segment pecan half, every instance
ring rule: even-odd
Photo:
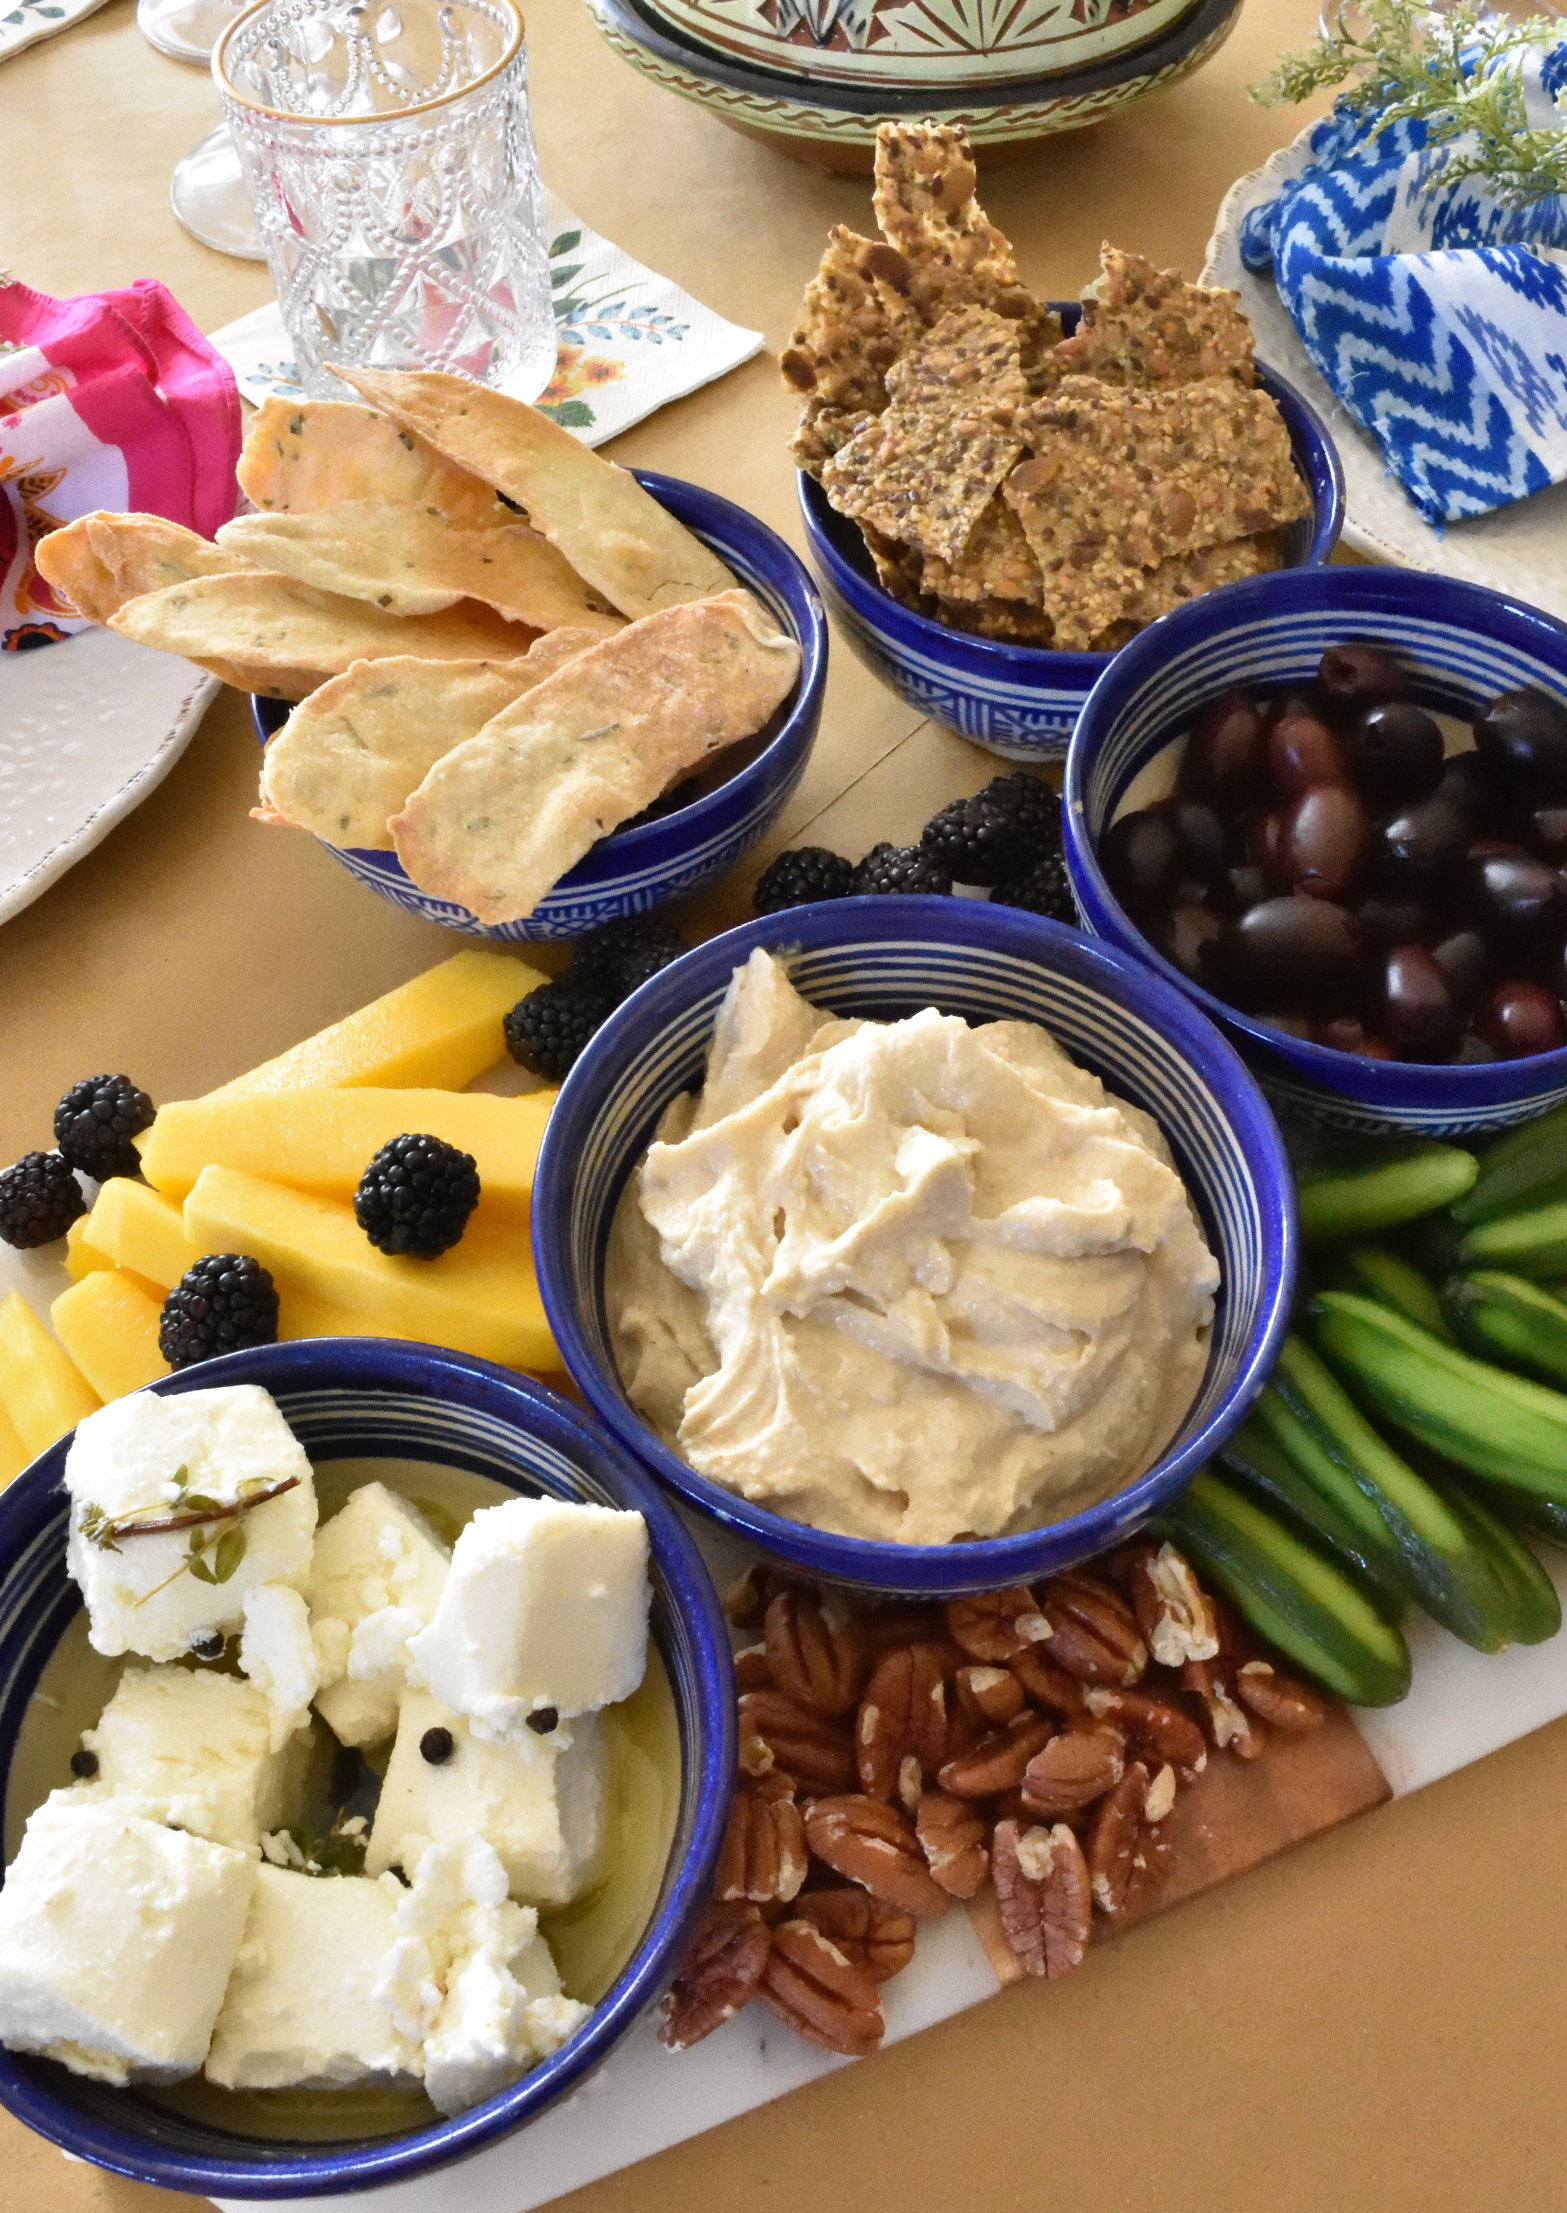
[[[995,1666],[969,1665],[958,1670],[955,1677],[957,1696],[962,1707],[976,1722],[991,1727],[1004,1726],[1018,1714],[1024,1702],[1023,1686],[1015,1674],[1005,1668]]]
[[[775,1772],[756,1782],[742,1782],[734,1793],[715,1874],[715,1894],[722,1901],[746,1900],[758,1904],[792,1900],[802,1887],[808,1868],[808,1854],[802,1814],[794,1801],[794,1784],[787,1776]]]
[[[1147,1667],[1148,1653],[1133,1615],[1112,1587],[1076,1573],[1054,1577],[1045,1587],[1043,1612],[1051,1627],[1050,1658],[1058,1666],[1083,1682],[1126,1687],[1138,1682]]]
[[[972,1799],[992,1796],[1018,1786],[1031,1759],[1047,1744],[1053,1733],[1053,1723],[1025,1712],[1018,1715],[1006,1728],[981,1738],[970,1750],[942,1765],[936,1778],[942,1790],[956,1797]]]
[[[866,1653],[858,1629],[851,1620],[829,1621],[816,1597],[797,1586],[774,1596],[766,1611],[763,1643],[774,1683],[802,1709],[831,1716],[846,1714],[856,1706],[865,1679]]]
[[[897,1645],[939,1642],[946,1636],[942,1609],[933,1602],[889,1601],[884,1603],[870,1603],[858,1618],[858,1625],[867,1650],[873,1656]]]
[[[797,1918],[775,1926],[758,1994],[774,2013],[803,2038],[825,2049],[854,2057],[865,2056],[879,2047],[885,2026],[879,1993],[867,1969],[852,1961],[809,1921]]]
[[[1189,1564],[1173,1545],[1165,1543],[1156,1552],[1149,1548],[1139,1555],[1130,1578],[1130,1596],[1139,1628],[1155,1662],[1176,1669],[1186,1662],[1213,1659],[1220,1651],[1214,1605],[1201,1588]]]
[[[1022,1828],[1016,1821],[1002,1821],[992,1838],[992,1867],[1003,1928],[1012,1951],[1027,1974],[1057,1979],[1077,1967],[1084,1956],[1091,1928],[1091,1893],[1087,1866],[1076,1836],[1064,1825]]]
[[[854,1749],[847,1728],[837,1719],[801,1709],[786,1694],[775,1689],[743,1692],[738,1701],[741,1765],[751,1775],[767,1771],[746,1755],[748,1745],[761,1745],[777,1766],[809,1789],[826,1792],[849,1790],[855,1779]]]
[[[737,1691],[742,1691],[775,1688],[764,1645],[756,1644],[734,1652],[733,1661]]]
[[[1022,1780],[1023,1803],[1033,1814],[1050,1817],[1071,1813],[1091,1805],[1120,1782],[1125,1768],[1124,1743],[1113,1729],[1085,1728],[1066,1731],[1052,1738],[1029,1762]]]
[[[1151,1901],[1164,1882],[1172,1855],[1173,1841],[1167,1828],[1148,1823],[1143,1828],[1134,1849],[1129,1875],[1120,1910],[1123,1919],[1139,1911]]]
[[[1146,1691],[1119,1690],[1096,1686],[1086,1689],[1085,1702],[1090,1714],[1113,1723],[1138,1752],[1160,1762],[1170,1762],[1190,1781],[1205,1768],[1207,1755],[1202,1730],[1188,1713],[1167,1700]]]
[[[850,1794],[816,1800],[804,1817],[809,1850],[828,1867],[859,1885],[882,1902],[922,1918],[939,1918],[947,1910],[948,1896],[930,1875],[915,1831],[894,1808],[863,1795]]]
[[[726,1617],[735,1628],[745,1631],[761,1627],[770,1598],[780,1589],[780,1578],[776,1571],[759,1563],[755,1563],[723,1591],[722,1604]]]
[[[921,1779],[934,1773],[946,1756],[948,1733],[945,1681],[945,1654],[939,1646],[923,1643],[886,1650],[877,1662],[860,1704],[855,1726],[855,1749],[861,1788],[870,1796],[887,1801],[900,1794],[900,1779],[906,1762],[914,1761]]]
[[[1280,1674],[1270,1663],[1254,1659],[1243,1664],[1236,1673],[1234,1687],[1239,1699],[1265,1722],[1287,1733],[1304,1733],[1323,1725],[1329,1708],[1317,1691],[1298,1679]]]
[[[1141,1833],[1149,1783],[1148,1769],[1140,1762],[1130,1763],[1118,1782],[1099,1804],[1089,1831],[1086,1854],[1093,1905],[1112,1918],[1122,1910],[1131,1877],[1133,1856]]]
[[[1004,1664],[1029,1645],[1047,1640],[1051,1629],[1032,1592],[1022,1585],[991,1593],[946,1602],[945,1613],[948,1634],[970,1659],[989,1664]]]
[[[714,1902],[705,1909],[687,1945],[671,1989],[664,2000],[657,2033],[660,2041],[671,2050],[684,2050],[702,2040],[738,2012],[757,1989],[770,1959],[771,1936],[757,1908],[751,1904]]]
[[[1046,1659],[1043,1647],[1026,1647],[1013,1656],[1009,1666],[1028,1698],[1041,1709],[1066,1720],[1085,1711],[1083,1683]]]
[[[983,1884],[989,1863],[985,1844],[987,1825],[971,1803],[933,1790],[921,1796],[915,1818],[916,1833],[934,1881],[951,1896],[960,1899],[971,1899]]]
[[[1260,1756],[1265,1744],[1261,1727],[1233,1696],[1228,1676],[1217,1662],[1188,1662],[1182,1667],[1182,1685],[1200,1699],[1209,1738],[1217,1750],[1229,1749],[1246,1761]]]
[[[916,1925],[913,1915],[891,1907],[857,1887],[807,1892],[796,1901],[795,1916],[810,1922],[854,1964],[864,1967],[876,1984],[890,1979],[908,1965],[915,1953]]]

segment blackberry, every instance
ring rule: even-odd
[[[401,1133],[380,1148],[366,1168],[354,1194],[355,1219],[374,1247],[387,1254],[433,1259],[459,1241],[481,1193],[475,1158],[433,1134]]]
[[[572,975],[539,987],[525,996],[504,1018],[503,1029],[509,1053],[520,1065],[549,1082],[563,1079],[598,1027],[611,1012],[616,999],[607,991]]]
[[[997,886],[991,893],[991,902],[1025,910],[1074,927],[1079,924],[1063,856],[1057,851],[1042,858],[1025,874]]]
[[[32,1151],[0,1174],[0,1239],[20,1249],[38,1246],[62,1237],[72,1223],[86,1211],[86,1202],[70,1166],[60,1152]]]
[[[151,1125],[156,1112],[150,1099],[126,1075],[100,1074],[81,1079],[61,1098],[54,1115],[54,1135],[58,1148],[70,1166],[101,1182],[115,1176],[137,1176],[141,1165],[131,1138]]]
[[[974,796],[952,802],[927,823],[921,837],[922,848],[946,865],[958,881],[991,887],[1025,873],[1042,852],[1060,849],[1059,802],[1050,788],[1020,773],[994,779]]]
[[[631,915],[608,922],[574,942],[568,981],[591,987],[617,1003],[689,949],[686,943],[668,921],[654,916]]]
[[[942,862],[921,847],[899,848],[885,841],[876,845],[854,868],[850,891],[855,895],[880,894],[951,893],[952,877]]]
[[[764,868],[753,893],[753,910],[761,916],[806,903],[843,897],[851,891],[855,865],[844,857],[822,847],[808,846],[780,853]]]
[[[173,1369],[182,1369],[223,1353],[276,1342],[278,1329],[278,1296],[271,1274],[251,1256],[230,1253],[206,1255],[189,1268],[164,1301],[159,1332],[159,1351]]]

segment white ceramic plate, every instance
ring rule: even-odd
[[[148,795],[180,758],[219,683],[184,660],[126,641],[110,631],[95,628],[50,645],[0,659],[0,923],[36,899]]]
[[[1386,468],[1376,443],[1345,412],[1311,362],[1269,275],[1247,271],[1240,257],[1240,227],[1250,209],[1270,199],[1307,165],[1310,126],[1293,143],[1230,188],[1219,211],[1201,282],[1237,289],[1254,328],[1258,355],[1294,384],[1324,417],[1337,444],[1347,485],[1343,543],[1371,559],[1463,579],[1514,595],[1567,621],[1567,485],[1558,486],[1489,515],[1466,519],[1439,531],[1425,522]]]

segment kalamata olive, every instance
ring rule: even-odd
[[[1384,949],[1397,944],[1427,941],[1438,927],[1432,906],[1419,898],[1394,896],[1373,892],[1358,902],[1355,911],[1369,942]]]
[[[1169,814],[1140,810],[1117,818],[1108,828],[1099,846],[1099,860],[1113,894],[1130,913],[1142,915],[1170,898],[1180,877],[1183,857],[1183,842],[1178,826]]]
[[[1497,795],[1494,780],[1487,772],[1478,754],[1471,750],[1454,755],[1446,760],[1437,787],[1437,795],[1464,814],[1474,835],[1484,834],[1496,817]]]
[[[1284,686],[1266,696],[1261,707],[1265,728],[1270,732],[1280,721],[1297,717],[1326,721],[1329,716],[1329,704],[1326,696],[1312,679]]]
[[[1499,1057],[1493,1047],[1470,1031],[1465,1033],[1452,1057],[1452,1065],[1470,1065],[1493,1064]]]
[[[1209,801],[1175,797],[1158,803],[1149,812],[1166,815],[1175,825],[1181,838],[1183,851],[1183,873],[1205,881],[1217,875],[1224,865],[1229,836],[1229,825],[1224,815]]]
[[[1281,882],[1279,842],[1284,810],[1278,805],[1252,808],[1245,816],[1242,824],[1246,856],[1251,865],[1261,870],[1273,885]]]
[[[1518,946],[1540,938],[1567,913],[1567,889],[1554,868],[1526,854],[1490,852],[1472,848],[1468,872],[1472,911],[1479,927],[1503,943]]]
[[[1514,1059],[1556,1049],[1567,1043],[1567,1025],[1557,999],[1543,986],[1526,978],[1510,977],[1499,982],[1483,997],[1475,1016],[1474,1031],[1504,1059]]]
[[[1263,869],[1249,862],[1228,866],[1214,883],[1212,895],[1215,901],[1228,911],[1237,913],[1269,897],[1275,888],[1274,882]]]
[[[1384,825],[1376,840],[1375,874],[1379,889],[1411,894],[1441,893],[1445,880],[1457,872],[1469,843],[1470,831],[1466,816],[1437,793],[1404,809]]]
[[[1567,1002],[1567,939],[1559,936],[1547,941],[1539,956],[1531,965],[1535,979],[1541,982],[1560,1000]]]
[[[1268,736],[1268,767],[1275,786],[1288,797],[1294,797],[1317,785],[1349,782],[1349,762],[1342,739],[1324,720],[1294,713],[1275,722]]]
[[[1348,641],[1327,649],[1319,663],[1317,684],[1336,708],[1356,713],[1367,707],[1401,699],[1406,691],[1405,673],[1389,650],[1371,641]]]
[[[1462,1008],[1469,1008],[1494,976],[1496,964],[1489,942],[1480,932],[1471,928],[1464,928],[1452,932],[1431,947],[1431,957],[1444,978],[1455,1001]]]
[[[1567,796],[1567,707],[1542,693],[1529,689],[1504,692],[1483,708],[1474,720],[1475,745],[1483,763],[1506,789],[1540,803]]]
[[[1384,1060],[1393,1058],[1392,1050],[1386,1039],[1368,1029],[1357,1017],[1337,1016],[1318,1023],[1313,1030],[1313,1041],[1330,1049],[1355,1053],[1367,1057]]]
[[[1193,981],[1200,980],[1204,972],[1203,951],[1224,929],[1224,918],[1208,906],[1195,902],[1180,902],[1150,932],[1151,939],[1158,950]]]
[[[1344,785],[1322,784],[1302,793],[1286,810],[1279,833],[1278,866],[1286,882],[1296,890],[1314,898],[1342,901],[1357,888],[1371,857],[1373,842],[1372,825],[1359,795]]]
[[[1360,927],[1349,910],[1328,900],[1293,895],[1268,899],[1250,908],[1206,949],[1204,975],[1219,978],[1253,1005],[1330,1004],[1352,994],[1364,944]]]
[[[1395,701],[1367,708],[1348,729],[1346,744],[1349,764],[1355,782],[1373,803],[1391,806],[1411,803],[1427,796],[1436,786],[1443,770],[1443,733],[1433,718],[1411,702]]]
[[[1460,1012],[1444,974],[1427,949],[1418,945],[1397,946],[1388,954],[1384,968],[1384,1020],[1388,1035],[1400,1057],[1425,1060],[1443,1059],[1451,1052],[1460,1031]]]
[[[1244,806],[1267,790],[1266,736],[1261,711],[1243,694],[1232,691],[1208,706],[1200,716],[1183,754],[1178,777],[1178,790],[1183,797],[1214,799],[1232,810]]]
[[[1557,866],[1567,863],[1567,805],[1537,807],[1529,811],[1519,827],[1524,843],[1536,856]]]

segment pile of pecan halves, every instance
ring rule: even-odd
[[[736,1653],[740,1766],[710,1903],[695,1931],[662,2012],[660,2040],[677,2051],[700,2041],[756,1997],[808,2041],[851,2057],[875,2051],[885,2031],[879,1987],[913,1958],[917,1925],[993,1884],[1005,1938],[1025,1973],[1058,1978],[1082,1963],[1096,1910],[1113,1923],[1146,1904],[1163,1880],[1172,1850],[1168,1819],[1179,1787],[1204,1771],[1210,1746],[1248,1760],[1260,1755],[1269,1727],[1294,1734],[1320,1725],[1329,1709],[1321,1694],[1282,1671],[1172,1547],[1138,1542],[1044,1584],[927,1606],[819,1592],[755,1568],[725,1597],[737,1630],[762,1629],[762,1641]]]

